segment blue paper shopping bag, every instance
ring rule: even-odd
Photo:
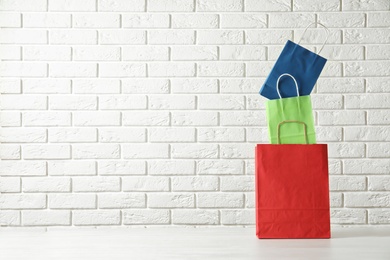
[[[275,86],[279,76],[285,73],[291,74],[296,80],[300,87],[299,92],[299,96],[305,96],[310,94],[327,60],[319,55],[325,44],[329,35],[329,29],[320,23],[316,23],[325,28],[327,35],[325,40],[321,48],[317,54],[299,45],[308,27],[315,23],[311,23],[306,28],[301,38],[297,44],[289,40],[287,42],[275,64],[260,90],[261,95],[269,99],[280,99]],[[294,82],[288,78],[283,78],[280,83],[284,87],[280,89],[281,96],[286,97],[284,98],[297,96],[297,94],[294,90]]]

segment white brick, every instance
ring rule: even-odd
[[[179,177],[171,177],[172,189],[174,191],[189,191],[187,192],[196,191],[217,191],[219,187],[219,181],[218,177],[214,176],[195,176],[197,177],[189,176],[181,176]]]
[[[19,145],[12,145],[2,144],[2,148],[0,151],[0,158],[1,160],[8,159],[20,159],[21,157],[21,150]]]
[[[218,58],[218,51],[217,47],[213,46],[174,46],[171,48],[172,56],[172,60],[184,60],[188,61],[201,60],[217,60]]]
[[[272,29],[274,30],[264,29],[261,29],[257,30],[247,30],[245,34],[245,43],[248,44],[285,44],[287,39],[292,39],[292,30]]]
[[[71,60],[71,48],[66,46],[27,46],[23,47],[23,60],[42,61],[67,61]]]
[[[49,161],[48,164],[48,174],[51,176],[63,176],[84,175],[96,175],[96,163],[92,161],[68,161],[62,160],[60,161]]]
[[[317,85],[317,92],[320,93],[363,93],[364,91],[364,80],[360,78],[319,78],[316,85]]]
[[[49,142],[54,143],[67,143],[88,142],[96,142],[97,140],[97,130],[93,128],[60,128],[56,127],[58,128],[52,128],[48,130],[48,138]]]
[[[169,145],[167,144],[151,144],[147,143],[149,144],[134,144],[122,145],[122,151],[123,157],[127,159],[142,158],[169,158]]]
[[[177,62],[173,63],[169,62],[171,63],[152,63],[148,65],[148,72],[150,77],[191,77],[195,76],[196,71],[195,68],[196,67],[194,63],[181,63]]]
[[[261,46],[221,46],[220,49],[221,60],[236,60],[240,61],[245,60],[265,60],[266,58],[266,48]]]
[[[297,41],[302,40],[300,44],[307,48],[312,46],[306,46],[315,44],[322,45],[325,40],[326,34],[326,32],[322,29],[317,28],[313,28],[307,29],[306,33],[303,35],[305,29],[304,29],[307,25],[307,24],[301,27],[304,27],[301,29],[295,29],[294,32],[294,42],[299,42]],[[340,44],[342,43],[342,35],[343,31],[339,29],[331,29],[333,28],[329,29],[329,35],[326,43],[329,44]],[[324,67],[326,68],[329,65],[327,64],[328,65]]]
[[[72,178],[72,191],[77,192],[101,192],[116,191],[120,191],[120,178],[118,177],[101,177],[89,176],[87,177],[76,177]]]
[[[6,209],[38,209],[45,208],[46,206],[46,195],[44,194],[0,194],[0,208],[1,210]]]
[[[131,161],[125,160],[127,161],[100,161],[98,164],[98,171],[99,175],[145,175],[146,173],[146,169],[145,162],[141,161]]]
[[[80,144],[76,145],[72,145],[72,148],[73,158],[78,159],[111,159],[120,158],[120,149],[119,145],[113,144]]]
[[[53,110],[96,110],[97,108],[97,99],[95,96],[67,95],[55,95],[57,96],[53,96],[49,97],[49,108]]]
[[[247,0],[245,0],[245,10],[248,11],[259,11],[263,12],[268,11],[291,11],[291,2],[290,0],[270,1]]]
[[[214,193],[207,192],[203,193],[198,193],[197,196],[197,206],[200,208],[242,208],[244,205],[244,195],[239,193],[233,193],[223,192],[225,193],[216,192]]]
[[[47,99],[45,96],[23,95],[2,95],[1,98],[2,109],[5,110],[35,110],[46,109],[47,107]]]
[[[364,191],[366,188],[366,177],[358,176],[352,176],[354,177],[348,176],[330,176],[330,185],[329,189],[332,191]]]
[[[345,127],[344,132],[344,139],[347,141],[390,141],[390,127],[384,126],[383,127],[377,126],[373,126],[369,127]]]
[[[255,208],[255,202],[256,204],[255,197],[255,193],[253,192],[249,192],[245,193],[245,202],[246,208]]]
[[[213,158],[217,158],[219,153],[218,150],[218,145],[214,144],[172,144],[171,147],[171,152],[172,158],[182,158],[180,159],[197,158],[195,159],[206,158],[208,159]]]
[[[113,142],[128,143],[145,142],[146,138],[145,129],[141,128],[126,128],[122,127],[120,128],[103,128],[99,129],[99,141],[103,143],[106,142]]]
[[[145,11],[145,0],[98,0],[98,10],[101,11],[119,11],[123,12],[130,11],[136,11],[134,12],[141,11]]]
[[[348,158],[355,158],[364,157],[365,155],[365,144],[363,143],[330,143],[328,146],[328,154],[329,158],[341,158],[339,157]]]
[[[120,16],[119,14],[109,13],[85,13],[81,14],[73,14],[72,19],[74,28],[116,28],[120,27]]]
[[[38,79],[24,79],[23,82],[23,92],[25,93],[36,94],[41,94],[45,93],[50,94],[55,94],[70,93],[71,91],[71,81],[68,79],[36,78]]]
[[[218,81],[215,79],[198,79],[200,78],[192,79],[185,78],[181,79],[172,79],[171,82],[171,91],[174,93],[217,93],[218,91]]]
[[[21,191],[20,178],[16,177],[3,177],[1,178],[0,179],[0,193],[19,192]]]
[[[390,18],[387,11],[383,12],[376,12],[368,13],[367,23],[367,27],[389,27],[390,25]]]
[[[184,112],[176,111],[178,112],[175,111],[171,113],[172,115],[172,125],[177,126],[216,126],[218,123],[218,112],[192,111]]]
[[[0,65],[0,72],[3,77],[46,77],[47,75],[47,64],[43,63],[36,63],[14,62],[2,62]]]
[[[100,79],[76,79],[72,80],[72,85],[74,93],[79,94],[93,94],[91,93],[98,94],[120,93],[120,81],[117,79],[104,79],[98,78]]]
[[[218,210],[209,210],[193,209],[195,210],[189,209],[191,210],[183,209],[176,209],[172,211],[172,223],[174,224],[195,225],[214,225],[219,223],[219,215]]]
[[[99,126],[103,125],[108,126],[116,126],[120,125],[120,112],[119,112],[98,111],[100,112],[74,112],[73,115],[73,120],[74,125],[79,126]]]
[[[390,143],[371,143],[371,142],[367,144],[367,155],[368,157],[381,158],[381,157],[385,158],[389,158],[390,156]]]
[[[97,73],[97,64],[93,63],[79,63],[71,62],[65,63],[51,63],[49,66],[49,73],[50,77],[96,77]]]
[[[197,170],[197,174],[210,175],[240,175],[244,174],[244,165],[242,161],[238,160],[201,160],[202,161],[198,161]]]
[[[365,14],[363,13],[351,13],[341,12],[339,13],[320,13],[318,18],[320,23],[326,24],[326,26],[330,28],[332,27],[339,28],[360,27],[364,27],[365,25]],[[339,10],[334,10],[337,11]]]
[[[67,28],[71,27],[71,16],[70,14],[60,13],[23,13],[23,27],[28,28]]]
[[[209,77],[210,76],[218,76],[229,77],[244,76],[244,64],[242,63],[213,63],[207,62],[209,63],[202,63],[198,64],[199,76]]]
[[[366,123],[365,116],[365,112],[360,110],[338,110],[334,111],[322,111],[318,112],[319,124],[320,125],[363,125]]]
[[[157,161],[152,161],[148,162],[148,173],[151,175],[191,175],[195,174],[195,162],[191,160],[159,160]]]
[[[240,177],[232,176],[226,176],[222,177],[221,178],[221,182],[220,187],[221,191],[254,191],[255,189],[255,180],[254,176],[238,176]]]
[[[199,109],[218,110],[237,110],[244,109],[245,107],[245,97],[241,95],[202,95],[198,97],[198,101]]]
[[[346,96],[346,108],[356,109],[359,108],[390,108],[390,94],[369,94],[365,95],[350,95]]]
[[[116,194],[118,193],[110,193],[106,194],[99,194],[98,197],[98,204],[99,208],[105,209],[126,208],[144,208],[146,205],[146,198],[144,194],[122,193]]]
[[[77,47],[73,47],[73,59],[76,61],[116,61],[120,60],[120,49],[119,47],[109,46],[90,46],[86,47],[82,46],[75,46]]]
[[[123,223],[126,225],[133,225],[148,224],[152,225],[161,224],[169,224],[170,222],[170,210],[158,209],[136,209],[132,210],[123,210]]]
[[[3,28],[8,28],[6,27],[13,28],[21,27],[21,14],[17,13],[5,13],[3,12],[1,17],[0,18],[0,26]]]
[[[195,200],[194,202],[195,197],[193,194],[185,193],[151,193],[147,195],[147,201],[148,207],[153,208],[194,208],[195,206]]]
[[[340,11],[340,1],[338,0],[332,0],[324,2],[322,1],[301,0],[300,0],[295,0],[293,4],[293,7],[294,11]]]
[[[345,193],[344,196],[345,206],[348,207],[390,207],[390,193],[386,192],[373,192],[359,193],[356,192],[352,193]]]
[[[87,45],[93,44],[97,44],[97,32],[94,30],[85,30],[67,29],[63,29],[61,30],[50,30],[49,33],[49,40],[51,44],[89,44]]]
[[[48,204],[50,209],[92,209],[96,208],[96,195],[92,194],[50,194],[49,193],[48,198],[49,203]]]
[[[383,92],[389,92],[390,88],[390,86],[388,83],[388,78],[382,77],[376,77],[374,78],[367,78],[366,81],[366,85],[367,91],[368,93]]]
[[[384,60],[389,60],[390,58],[390,46],[388,45],[370,45],[366,47],[367,49],[367,59]]]
[[[174,45],[179,44],[179,45],[184,44],[186,45],[195,43],[195,31],[191,30],[180,30],[177,29],[173,30],[152,30],[148,32],[148,43],[151,44],[159,45],[170,44]]]
[[[342,141],[342,127],[328,127],[320,126],[315,128],[317,142],[327,142],[338,141]]]
[[[49,10],[52,11],[96,11],[96,1],[94,0],[85,0],[81,2],[77,0],[49,0]]]
[[[14,29],[2,28],[1,32],[0,33],[0,43],[13,44],[47,44],[48,41],[47,36],[47,31],[45,30],[41,30],[19,29]]]
[[[122,187],[123,191],[169,191],[169,178],[165,177],[143,177],[145,176],[139,177],[134,177],[136,176],[132,177],[122,177]]]
[[[246,70],[246,76],[251,77],[266,77],[269,73],[269,71],[273,68],[274,64],[274,62],[268,61],[262,61],[258,62],[255,62],[247,63],[245,68]]]
[[[389,65],[390,67],[390,62],[386,61],[363,61],[361,62],[346,62],[345,65],[345,75],[348,76],[387,76],[388,70]]]
[[[34,177],[30,178],[23,178],[22,181],[22,188],[23,192],[71,192],[70,187],[71,183],[70,182],[70,178],[66,177],[56,177],[52,178],[44,177]]]
[[[0,161],[0,176],[39,176],[46,175],[46,166],[45,162],[41,161],[21,161],[7,160],[4,160]]]
[[[309,23],[314,22],[315,18],[315,15],[310,13],[270,13],[269,16],[269,27],[272,28],[305,28]]]
[[[221,93],[254,93],[258,94],[259,88],[263,82],[263,80],[257,79],[223,79],[221,80],[220,81],[220,89]],[[221,55],[221,59],[224,55],[223,52],[223,48],[221,48],[222,53]]]
[[[151,79],[147,78],[149,79],[122,79],[122,93],[138,94],[145,93],[158,93],[156,94],[164,93],[168,93],[169,91],[169,80],[167,79]]]
[[[245,139],[245,131],[244,129],[236,128],[199,128],[197,132],[198,132],[198,139],[196,139],[200,142],[243,142]]]
[[[123,124],[127,126],[165,126],[169,125],[170,119],[170,117],[169,112],[151,111],[139,111],[135,112],[124,112],[122,113],[123,117]]]
[[[172,28],[218,28],[219,20],[218,15],[210,14],[173,14],[172,17]]]
[[[138,109],[146,109],[147,107],[147,101],[146,96],[142,95],[105,95],[99,97],[99,108],[103,110],[117,110]]]
[[[18,211],[9,211],[3,210],[1,211],[0,212],[0,225],[4,226],[6,225],[11,226],[15,226],[20,225],[20,212]]]
[[[146,76],[146,64],[138,63],[101,63],[103,64],[99,64],[99,76],[102,77],[108,77],[112,78],[123,77],[141,77]]]
[[[122,14],[122,26],[125,28],[169,28],[170,24],[170,18],[168,14],[152,14],[148,13],[140,14],[129,14],[126,13]]]
[[[198,0],[197,3],[197,11],[204,12],[209,12],[207,11],[213,12],[217,11],[218,12],[232,12],[237,11],[239,12],[243,10],[243,0]]]
[[[194,95],[152,95],[150,96],[149,97],[149,105],[150,109],[167,110],[184,110],[195,109],[196,100]]]
[[[368,190],[373,191],[390,191],[390,176],[370,176],[368,179]]]
[[[30,11],[28,12],[35,11],[47,11],[47,0],[26,1],[24,0],[3,0],[0,6],[0,10],[3,11]]]
[[[252,210],[245,209],[247,210],[222,210],[221,213],[221,223],[225,225],[254,225],[255,223],[255,210],[250,209]]]
[[[390,111],[388,110],[370,110],[366,113],[368,113],[367,123],[370,125],[389,125],[390,123]]]
[[[389,223],[390,215],[390,210],[388,209],[369,209],[368,212],[368,223],[373,224],[385,224]]]
[[[388,174],[390,171],[390,166],[387,159],[372,159],[360,160],[352,159],[350,160],[344,160],[344,166],[343,173],[346,174]]]
[[[320,95],[314,94],[315,95],[311,95],[313,109],[316,110],[325,109],[329,110],[333,110],[342,109],[344,104],[342,95],[332,94],[334,95],[328,94],[324,95]]]
[[[243,44],[244,42],[244,36],[243,31],[239,30],[198,30],[197,35],[197,40],[198,44],[209,44],[213,45],[218,44],[224,45],[222,44]]]
[[[235,158],[233,159],[240,158],[254,158],[254,154],[255,144],[222,144],[221,146],[220,144],[221,156],[223,158]]]
[[[387,29],[380,29],[380,30],[372,28],[367,28],[363,29],[345,29],[344,32],[344,37],[345,43],[357,44],[358,43],[366,43],[381,44],[390,43],[390,29],[386,28]]]
[[[246,138],[248,142],[267,143],[268,141],[268,129],[265,127],[261,127],[263,128],[247,128],[246,131]],[[317,139],[319,139],[319,135],[318,131],[316,131],[317,137]]]
[[[334,192],[330,193],[330,206],[331,208],[335,208],[342,207],[343,205],[343,197],[342,193],[337,193]]]
[[[118,210],[81,210],[79,211],[73,211],[73,224],[77,226],[88,225],[119,225],[120,223],[120,211]]]
[[[353,46],[349,45],[341,46],[326,46],[326,44],[321,54],[323,56],[330,60],[363,60],[364,56],[364,50],[363,46]]]
[[[343,0],[342,10],[349,11],[356,10],[360,11],[367,10],[389,10],[390,8],[390,4],[388,1],[384,0],[370,1],[350,0]]]
[[[167,11],[174,12],[190,12],[194,11],[194,2],[191,0],[148,0],[148,3],[147,10],[152,12],[154,11],[161,12],[169,12]]]
[[[164,46],[134,46],[128,47],[130,46],[124,46],[126,47],[122,47],[122,59],[124,60],[137,61],[168,61],[169,59],[169,48]]]
[[[4,61],[9,60],[21,60],[22,54],[21,47],[12,45],[1,45],[0,48],[0,59]]]
[[[331,223],[334,224],[365,224],[366,222],[366,210],[362,209],[331,209],[330,213],[331,219]]]
[[[18,128],[8,127],[6,128],[2,128],[1,131],[1,142],[4,143],[27,143],[40,142],[38,143],[46,142],[47,138],[45,129],[41,128]]]
[[[263,28],[267,27],[267,15],[265,14],[224,14],[222,15],[221,16],[221,28]]]
[[[154,128],[149,130],[149,141],[152,142],[194,142],[195,140],[195,129],[193,128]]]
[[[41,145],[23,145],[22,148],[22,154],[24,159],[70,159],[71,157],[70,145],[51,145],[43,144]]]
[[[26,210],[22,211],[22,222],[24,226],[67,226],[71,224],[71,215],[70,211],[64,210],[59,210],[55,211],[51,210],[50,211],[44,210]]]

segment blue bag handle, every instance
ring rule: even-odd
[[[330,32],[328,28],[324,25],[318,22],[312,22],[314,23],[310,23],[305,29],[300,39],[297,44],[298,44],[298,46],[301,41],[304,35],[309,27],[314,24],[317,24],[321,26],[325,29],[327,34],[325,39],[324,43],[323,43],[321,48],[317,54],[319,55],[320,51],[321,52],[325,45],[329,37]]]

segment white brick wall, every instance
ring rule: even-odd
[[[329,59],[312,95],[318,141],[329,143],[329,162],[332,224],[337,225],[389,225],[390,219],[390,2],[386,0],[361,1],[357,0],[111,0],[1,0],[0,5],[0,81],[1,101],[0,226],[196,225],[255,225],[254,174],[254,145],[269,142],[265,118],[265,99],[258,95],[258,91],[287,39],[297,41],[308,23],[318,21],[330,27],[330,38],[321,55]],[[322,30],[310,28],[301,43],[309,49],[318,50],[323,39]]]

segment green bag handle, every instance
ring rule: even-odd
[[[277,144],[281,144],[280,141],[280,128],[282,124],[287,123],[297,123],[302,124],[304,128],[304,131],[305,141],[307,145],[308,143],[307,131],[306,127],[307,128],[305,123],[301,121],[295,120],[287,120],[280,122],[277,127]]]
[[[297,95],[299,98],[299,92],[298,85],[296,80],[291,74],[285,73],[283,74],[281,74],[277,80],[276,87],[277,92],[281,100],[281,97],[282,99],[279,89],[279,83],[280,79],[284,76],[288,76],[292,78],[294,82],[296,87]]]

